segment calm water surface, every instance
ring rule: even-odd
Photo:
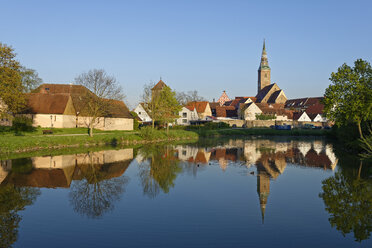
[[[1,161],[0,176],[0,247],[220,247],[372,247],[371,231],[372,215],[372,189],[371,166],[338,153],[332,144],[321,139],[251,138],[252,139],[204,140],[196,144],[182,145],[155,145],[136,149],[132,148],[56,156],[45,156]]]

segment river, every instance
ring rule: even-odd
[[[159,144],[137,148],[124,148],[54,156],[32,157],[1,161],[0,174],[0,247],[274,247],[372,247],[371,231],[372,217],[372,166],[337,150],[331,142],[321,138],[252,137],[245,139],[207,139],[191,144]]]

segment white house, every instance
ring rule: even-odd
[[[143,103],[139,103],[135,109],[133,110],[138,116],[141,120],[143,122],[151,122],[152,120],[149,114],[148,114],[143,106]]]
[[[308,115],[312,120],[314,122],[327,122],[327,118],[326,118],[321,114],[308,114]]]
[[[176,124],[181,125],[190,125],[190,121],[195,121],[199,119],[198,117],[198,113],[195,107],[189,106],[184,106],[179,113],[179,117],[180,116],[176,121]]]
[[[256,115],[261,114],[262,112],[260,108],[253,102],[252,101],[247,104],[242,105],[238,112],[238,117],[239,119],[248,120],[256,120]]]
[[[297,113],[293,113],[293,120],[300,122],[309,122],[313,121],[311,119],[306,112],[295,112]]]

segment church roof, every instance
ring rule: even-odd
[[[283,90],[278,90],[274,92],[270,97],[268,101],[268,103],[275,103],[276,101],[276,100],[282,91]]]
[[[256,96],[256,102],[260,103],[266,96],[270,91],[276,84],[277,83],[272,83],[274,84],[271,84],[267,86],[260,90]]]

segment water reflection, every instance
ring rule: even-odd
[[[133,149],[122,149],[118,150],[103,151],[69,155],[36,157],[23,159],[6,160],[1,162],[0,175],[1,190],[12,185],[16,189],[21,191],[29,187],[40,188],[70,188],[69,199],[74,211],[90,218],[100,218],[104,213],[113,209],[115,201],[119,200],[125,190],[125,186],[128,182],[130,178],[123,175],[128,167],[133,158]]]
[[[21,220],[21,217],[18,213],[19,211],[24,210],[27,205],[32,205],[35,200],[40,193],[40,190],[36,188],[22,187],[17,187],[12,184],[8,184],[0,187],[0,247],[11,247],[13,243],[17,240],[19,224]],[[2,163],[0,174],[2,178],[7,172],[3,170],[3,164],[5,168],[10,165]]]
[[[354,157],[343,156],[339,164],[339,169],[334,176],[328,178],[322,182],[322,191],[319,195],[323,200],[327,211],[330,214],[329,221],[332,227],[334,227],[341,232],[343,236],[349,233],[353,233],[355,240],[359,242],[370,238],[370,234],[372,230],[372,190],[371,169],[370,164],[363,167],[363,163],[366,164],[366,162],[356,160]]]
[[[212,167],[224,175],[229,172],[232,167],[241,169],[242,174],[256,177],[257,199],[260,205],[262,224],[265,220],[265,213],[269,213],[270,191],[272,181],[277,179],[291,167],[299,167],[305,169],[332,171],[337,170],[335,174],[322,182],[322,192],[318,195],[324,202],[327,211],[330,215],[329,223],[344,235],[352,232],[357,241],[370,238],[372,214],[372,185],[369,170],[347,166],[353,162],[335,155],[332,145],[320,139],[308,140],[294,140],[283,138],[277,139],[221,140],[206,144],[201,143],[190,145],[152,145],[143,147],[134,152],[133,149],[126,149],[57,156],[48,156],[2,161],[0,169],[0,199],[2,203],[11,198],[20,203],[8,203],[1,206],[1,230],[9,230],[13,226],[13,237],[11,231],[1,232],[1,247],[16,240],[17,228],[20,218],[17,212],[33,202],[39,193],[38,188],[67,188],[70,203],[73,210],[80,215],[90,218],[101,218],[106,213],[114,209],[114,205],[118,202],[126,190],[129,180],[125,173],[133,160],[135,152],[135,173],[130,175],[139,181],[139,186],[145,196],[154,199],[160,194],[167,194],[175,187],[177,177],[183,173],[189,174],[196,178],[200,172],[205,171]]]
[[[174,187],[174,182],[178,174],[183,170],[179,165],[179,159],[177,156],[173,147],[165,146],[148,146],[141,149],[137,157],[137,161],[140,161],[139,168],[139,176],[141,180],[142,185],[144,194],[149,197],[152,198],[156,197],[159,193],[161,189],[165,194],[169,192],[170,188]]]

